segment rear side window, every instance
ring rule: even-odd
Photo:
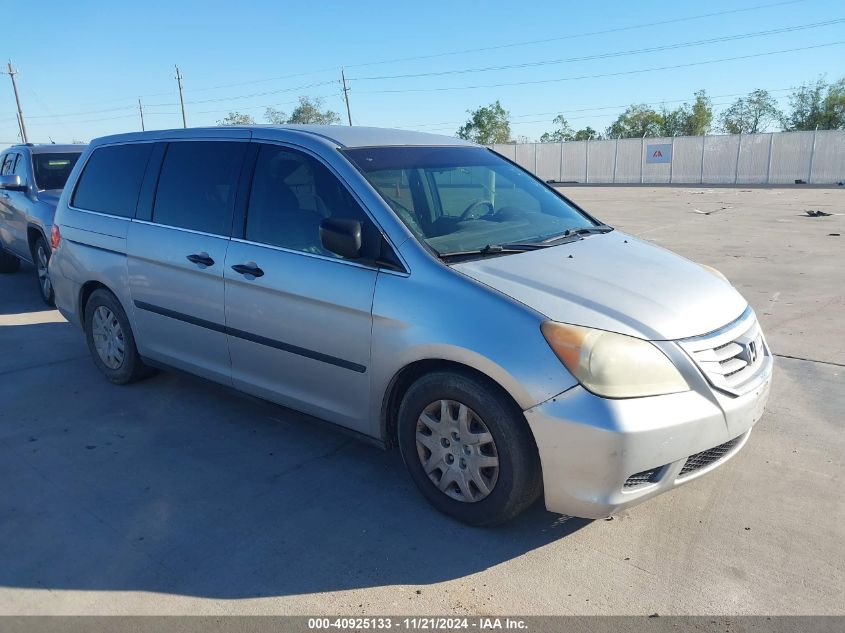
[[[185,228],[218,235],[229,235],[239,174],[247,144],[243,142],[197,141],[171,142],[167,149],[160,174],[153,212],[153,222],[170,226]]]
[[[152,143],[142,143],[102,147],[94,150],[83,171],[73,197],[73,206],[83,209],[125,217],[133,217],[148,158],[152,147]]]

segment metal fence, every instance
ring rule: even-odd
[[[800,181],[813,184],[834,184],[845,180],[845,130],[821,130],[806,132],[784,132],[759,134],[579,141],[555,143],[496,144],[492,146],[494,150],[528,169],[545,181],[591,183],[668,183],[691,184],[785,184]]]

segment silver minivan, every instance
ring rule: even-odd
[[[386,447],[398,446],[410,475],[425,497],[441,511],[473,525],[495,524],[515,516],[542,495],[549,511],[597,519],[683,484],[721,465],[741,449],[763,410],[769,390],[773,359],[751,307],[721,274],[607,226],[520,167],[488,149],[449,137],[374,128],[323,126],[249,126],[136,133],[95,139],[79,160],[60,199],[53,228],[50,268],[58,310],[84,330],[94,363],[115,384],[131,383],[159,367],[177,368],[340,425]]]

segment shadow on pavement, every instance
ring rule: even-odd
[[[79,590],[137,590],[220,598],[240,598],[308,593],[397,584],[424,584],[462,577],[501,563],[574,532],[588,523],[547,513],[540,503],[512,523],[495,529],[472,529],[436,513],[418,493],[406,474],[397,451],[383,452],[298,413],[234,394],[229,390],[183,375],[164,373],[136,385],[121,388],[104,381],[88,358],[81,332],[66,323],[0,326],[0,586]],[[26,352],[32,346],[59,355],[46,364]],[[5,293],[0,292],[0,313],[8,311]]]

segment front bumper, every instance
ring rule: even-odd
[[[760,419],[770,390],[772,363],[769,355],[762,379],[754,389],[740,396],[728,396],[706,388],[662,396],[614,400],[599,397],[578,386],[526,411],[525,415],[537,443],[542,465],[546,506],[550,511],[586,518],[602,518],[694,479],[724,463],[742,448],[754,424]],[[704,454],[719,457],[708,461],[696,455],[729,442],[723,451]],[[649,477],[634,478],[635,486],[628,478],[648,471]],[[688,457],[696,456],[682,475]]]

